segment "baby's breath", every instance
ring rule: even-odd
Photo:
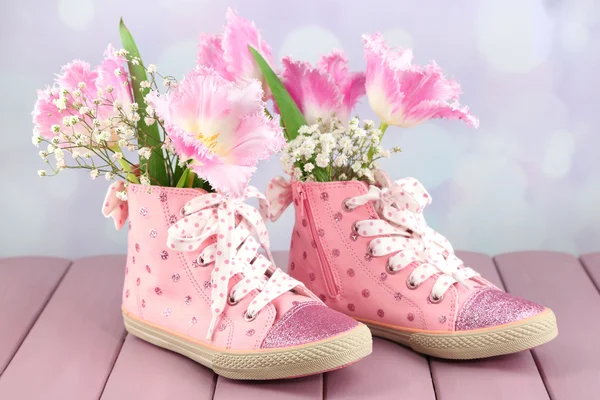
[[[346,126],[340,121],[335,119],[326,124],[321,122],[310,126],[302,126],[298,132],[298,136],[287,144],[281,158],[284,171],[295,179],[305,181],[326,181],[365,180],[373,183],[376,166],[375,161],[382,158],[388,158],[392,152],[396,152],[400,149],[385,150],[380,144],[382,133],[370,119],[362,122],[357,118],[353,118]]]

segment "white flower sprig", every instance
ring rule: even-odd
[[[282,162],[284,171],[294,179],[304,181],[327,181],[366,180],[373,183],[375,169],[379,168],[376,161],[382,158],[389,158],[391,153],[402,151],[397,147],[390,151],[384,149],[380,144],[381,132],[375,125],[373,121],[364,120],[361,127],[360,120],[355,117],[349,123],[347,127],[338,119],[334,119],[328,124],[319,123],[309,126],[302,126],[298,132],[298,136],[287,144],[283,151]]]

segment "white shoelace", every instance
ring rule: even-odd
[[[255,187],[248,187],[241,198],[231,199],[220,194],[210,193],[201,195],[188,202],[181,211],[182,217],[178,222],[169,228],[167,244],[170,248],[181,251],[195,251],[204,242],[215,234],[217,240],[203,249],[196,261],[197,267],[207,267],[214,262],[214,267],[211,274],[211,302],[212,318],[207,334],[207,339],[211,339],[218,319],[227,304],[234,305],[255,289],[260,293],[253,299],[244,315],[247,321],[252,321],[265,306],[284,293],[299,286],[304,288],[302,283],[294,279],[279,269],[272,269],[274,263],[269,248],[268,234],[262,218],[257,209],[243,202],[250,197],[265,201],[265,197]],[[241,274],[242,278],[228,293],[229,281],[235,274]],[[268,258],[257,252],[262,247],[267,253]],[[269,276],[265,273],[269,270],[273,271]]]
[[[354,226],[354,235],[371,238],[369,249],[371,255],[377,257],[389,256],[386,268],[392,275],[416,261],[421,263],[410,274],[406,285],[411,289],[415,289],[422,283],[434,275],[438,275],[430,295],[431,302],[439,302],[450,287],[457,282],[464,284],[467,279],[478,276],[477,272],[466,266],[455,254],[448,240],[428,226],[423,215],[423,208],[431,202],[431,198],[423,186],[414,178],[406,178],[391,183],[389,187],[379,188],[372,185],[367,194],[347,199],[344,205],[350,210],[373,201],[376,210],[382,219],[357,221]]]

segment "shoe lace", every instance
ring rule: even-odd
[[[460,283],[467,287],[466,280],[480,275],[475,271],[467,266],[455,254],[448,240],[427,225],[423,213],[424,207],[431,203],[431,197],[420,182],[413,178],[405,178],[392,183],[387,187],[382,188],[370,186],[368,193],[344,200],[344,205],[349,211],[372,201],[381,219],[373,219],[356,221],[353,226],[353,236],[373,238],[369,244],[370,255],[376,257],[389,256],[386,267],[389,273],[394,274],[410,265],[418,264],[407,279],[407,286],[411,289],[415,289],[422,283],[433,276],[436,280],[431,290],[430,301],[440,302],[447,290],[455,283]]]
[[[202,250],[193,264],[197,267],[206,267],[214,263],[214,267],[211,273],[211,306],[212,318],[207,334],[208,341],[212,338],[216,322],[227,304],[233,306],[254,290],[259,292],[251,302],[244,315],[246,321],[252,321],[265,306],[284,293],[298,287],[304,288],[303,284],[292,278],[281,270],[274,267],[274,262],[269,249],[270,244],[268,234],[262,218],[258,210],[243,201],[249,198],[256,198],[266,203],[265,197],[255,187],[248,187],[241,198],[229,198],[217,193],[203,194],[189,201],[181,210],[182,218],[169,228],[168,233],[167,245],[175,250],[189,252],[197,250],[205,241],[214,236],[217,240]],[[242,274],[242,279],[229,290],[229,281],[235,274]],[[260,247],[265,250],[267,257],[259,253]],[[305,290],[308,295],[317,299],[314,295]]]

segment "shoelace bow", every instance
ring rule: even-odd
[[[432,289],[430,297],[432,301],[440,301],[447,290],[456,282],[464,284],[467,279],[478,276],[477,272],[467,266],[456,256],[450,243],[446,238],[428,226],[423,215],[423,209],[431,203],[431,198],[420,182],[413,178],[404,178],[381,188],[371,185],[367,194],[348,199],[345,205],[350,209],[372,202],[382,219],[357,221],[353,227],[354,231],[353,235],[373,238],[369,244],[369,250],[372,256],[380,257],[390,255],[386,267],[389,273],[395,273],[415,262],[421,263],[413,270],[406,284],[411,288],[415,288],[432,276],[439,275]],[[270,206],[267,214],[274,222],[292,202],[292,193],[291,182],[282,177],[277,177],[272,180],[268,186],[266,193]],[[422,241],[416,240],[420,237]]]
[[[427,225],[423,213],[424,208],[431,203],[431,197],[420,182],[413,178],[405,178],[391,183],[388,187],[380,188],[371,185],[368,193],[348,199],[345,204],[350,209],[372,202],[382,219],[357,221],[354,226],[355,235],[375,238],[368,244],[372,256],[389,256],[387,264],[388,272],[393,274],[415,262],[421,263],[412,271],[407,281],[408,288],[415,288],[434,275],[439,274],[431,291],[430,300],[439,302],[446,292],[454,283],[458,282],[466,286],[466,280],[480,274],[468,267],[455,255],[452,247],[447,239]],[[414,236],[420,237],[422,241],[414,240]]]
[[[243,202],[249,198],[257,198],[261,203],[261,208],[266,208],[266,197],[253,187],[248,187],[242,197],[233,199],[216,193],[210,193],[198,196],[187,203],[183,208],[181,213],[183,217],[175,224],[169,228],[167,245],[176,250],[183,251],[195,251],[211,236],[216,235],[216,242],[204,248],[196,260],[197,266],[206,266],[214,262],[214,267],[211,274],[211,304],[212,318],[207,334],[207,340],[212,338],[215,326],[227,303],[234,305],[253,290],[260,290],[259,294],[253,299],[245,314],[246,320],[250,321],[254,319],[260,310],[280,295],[303,284],[276,268],[269,278],[266,273],[274,264],[269,248],[269,237],[262,218],[258,210]],[[242,279],[228,292],[230,278],[239,273],[243,274]],[[257,252],[261,246],[266,251],[268,258]]]

